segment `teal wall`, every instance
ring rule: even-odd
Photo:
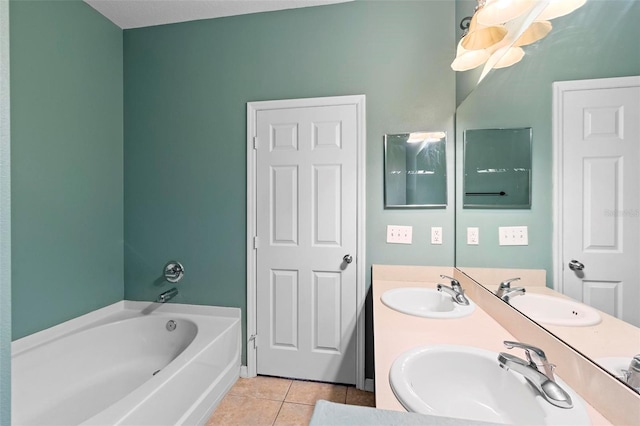
[[[548,286],[552,284],[552,197],[552,82],[556,81],[640,75],[640,2],[632,0],[598,1],[591,0],[572,14],[552,21],[555,30],[537,44],[525,48],[527,54],[521,62],[509,68],[493,71],[459,106],[456,117],[457,147],[457,216],[456,266],[484,266],[547,269]],[[531,210],[470,210],[461,208],[463,131],[467,129],[494,128],[533,127],[533,174]],[[499,247],[498,242],[498,226],[529,225],[529,245],[521,247]],[[480,246],[466,246],[466,230],[467,226],[478,226],[480,230]]]
[[[14,1],[10,2],[11,93],[12,235],[12,308],[13,340],[120,300],[123,296],[123,71],[122,31],[81,1]]]
[[[0,1],[0,425],[9,425],[11,408],[11,234],[10,165],[10,93],[9,70],[10,66],[9,45],[9,11],[8,2]]]
[[[367,270],[372,263],[453,265],[453,207],[439,210],[384,210],[383,205],[383,134],[421,130],[445,130],[453,137],[455,76],[449,67],[454,51],[454,3],[450,1],[362,1],[344,4],[248,15],[124,31],[125,105],[125,299],[152,300],[171,286],[160,279],[163,265],[172,258],[182,261],[187,272],[179,287],[177,302],[241,307],[245,320],[246,294],[246,103],[251,101],[358,94],[367,95]],[[385,244],[387,224],[413,225],[414,244],[410,246]],[[444,226],[445,245],[430,246],[430,226]],[[372,354],[369,358],[367,378],[372,376]],[[449,199],[453,200],[453,180]],[[449,165],[453,166],[453,148]]]

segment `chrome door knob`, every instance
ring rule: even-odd
[[[343,258],[343,261],[348,264],[352,263],[353,259],[351,255],[350,254],[346,254]]]
[[[584,264],[576,260],[571,260],[568,265],[570,269],[576,271],[580,271],[584,269]]]

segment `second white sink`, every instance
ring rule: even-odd
[[[551,325],[574,326],[588,326],[595,325],[601,322],[601,317],[598,311],[584,304],[568,299],[538,294],[526,293],[525,295],[514,297],[509,300],[509,304],[537,322]]]
[[[470,315],[475,309],[475,304],[469,299],[469,305],[460,305],[454,302],[448,294],[443,293],[431,288],[410,287],[408,288],[400,288],[389,290],[383,293],[380,300],[387,306],[397,311],[410,315],[432,318],[458,318]]]
[[[522,375],[501,368],[497,359],[497,353],[473,347],[450,345],[434,345],[414,348],[400,355],[393,363],[389,375],[390,385],[399,402],[409,411],[432,415],[505,424],[528,425],[588,425],[589,420],[583,400],[565,383],[556,377],[556,381],[570,396],[573,402],[573,408],[567,409],[557,407],[544,400],[527,381]]]

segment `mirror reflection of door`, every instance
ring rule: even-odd
[[[640,295],[640,145],[640,77],[629,78],[607,79],[555,83],[557,115],[556,132],[560,146],[557,152],[561,157],[562,182],[560,189],[563,198],[559,202],[562,232],[561,253],[563,292],[567,295],[640,327],[640,312],[637,308]]]

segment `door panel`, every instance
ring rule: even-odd
[[[256,154],[257,214],[256,225],[258,240],[256,275],[257,323],[257,373],[261,374],[354,384],[356,379],[355,327],[356,321],[357,207],[356,202],[357,130],[357,113],[355,105],[289,108],[258,111],[256,126],[258,145]],[[345,254],[351,254],[355,260],[350,265],[342,261]]]
[[[297,245],[298,241],[298,166],[276,166],[271,168],[271,180],[270,184],[272,197],[270,201],[270,206],[272,223],[271,234],[271,241],[273,245]]]
[[[640,327],[640,313],[637,308],[640,295],[640,174],[640,86],[620,88],[600,88],[565,91],[563,97],[562,121],[563,155],[563,266],[564,293],[575,298]],[[585,265],[582,271],[571,270],[566,266],[574,258]]]
[[[617,317],[620,317],[621,313],[621,298],[623,293],[622,288],[622,282],[590,281],[584,280],[583,284],[585,288],[584,295],[584,302],[602,311]]]
[[[620,249],[619,242],[621,225],[616,215],[603,215],[602,211],[617,211],[620,207],[620,202],[623,198],[621,176],[620,172],[622,159],[618,157],[608,158],[585,158],[583,167],[584,173],[583,181],[584,185],[584,206],[583,210],[584,218],[584,252],[598,252],[616,250]]]
[[[342,238],[341,214],[342,210],[341,187],[342,179],[341,166],[339,165],[328,165],[314,166],[313,199],[314,206],[313,211],[313,217],[314,245],[319,245],[340,247]]]
[[[313,324],[314,334],[313,351],[323,350],[335,353],[340,353],[341,331],[341,305],[342,283],[341,274],[334,272],[323,272],[315,271],[314,276]]]
[[[298,345],[298,331],[297,327],[298,321],[298,276],[297,271],[284,271],[272,270],[270,286],[270,310],[272,317],[269,322],[272,330],[270,344],[275,347],[290,349],[297,349]]]

